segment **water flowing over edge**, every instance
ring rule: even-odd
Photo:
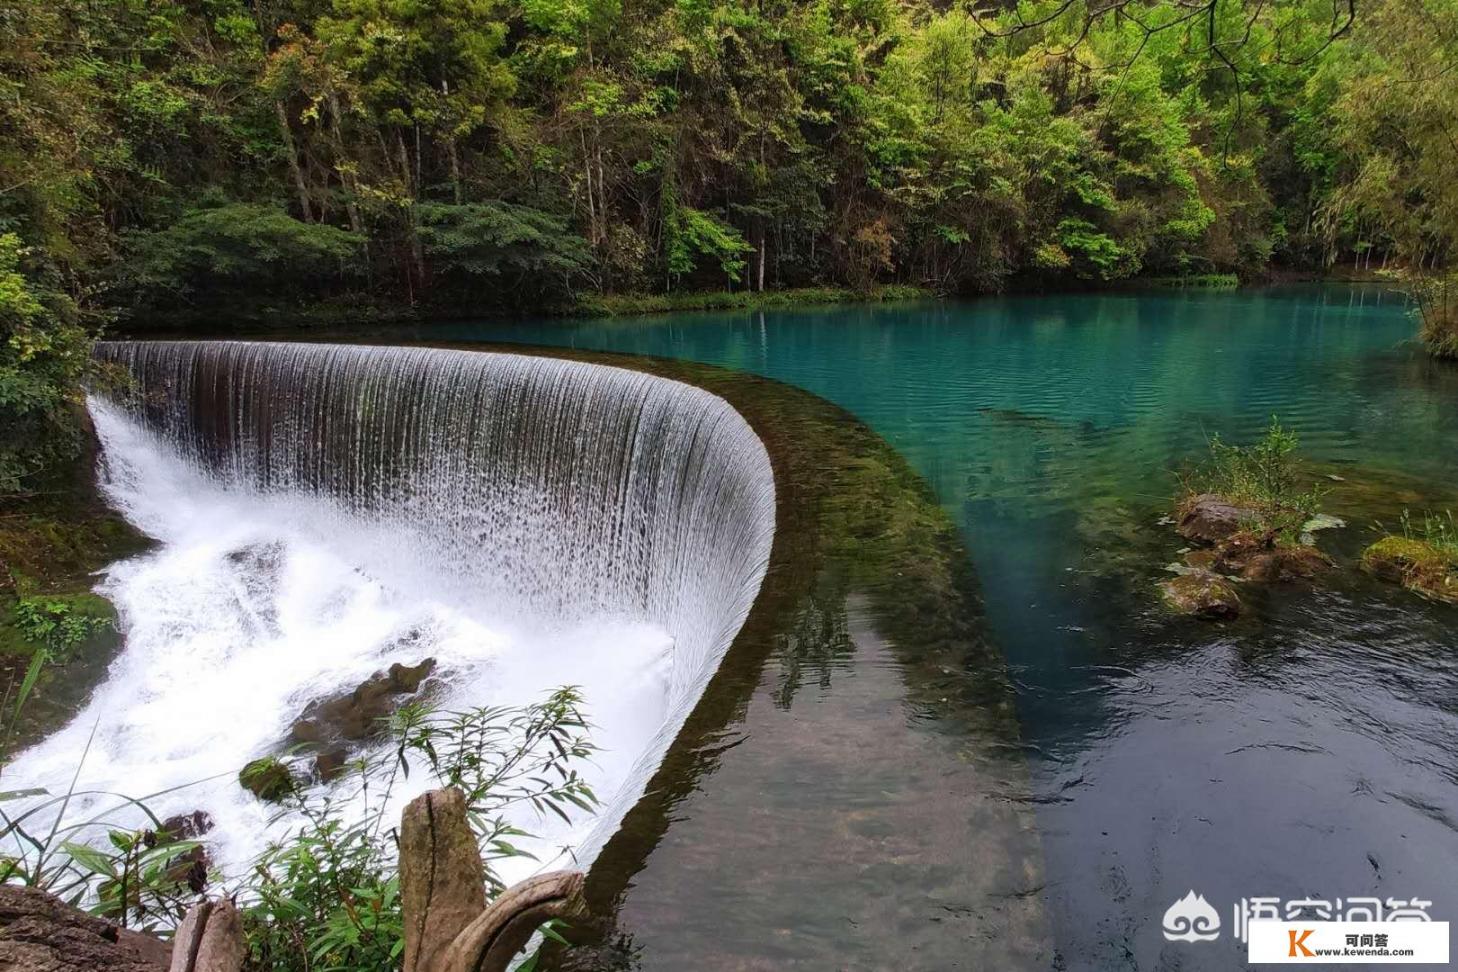
[[[125,515],[163,544],[156,552],[112,567],[103,585],[121,612],[128,645],[74,723],[16,759],[11,779],[58,786],[98,727],[82,782],[132,793],[193,782],[211,768],[220,779],[161,801],[164,807],[216,809],[225,863],[241,864],[269,831],[268,814],[229,777],[262,739],[277,742],[308,699],[347,689],[391,662],[437,657],[445,705],[522,704],[561,684],[581,685],[600,752],[591,773],[603,803],[594,817],[539,829],[541,864],[503,867],[507,879],[562,861],[557,849],[589,863],[638,797],[748,614],[765,574],[774,531],[774,481],[765,448],[743,418],[720,398],[691,386],[623,369],[529,356],[434,349],[235,342],[112,342],[99,345],[97,356],[128,371],[135,387],[91,400],[104,450],[104,486]]]

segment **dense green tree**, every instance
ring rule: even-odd
[[[84,368],[85,321],[114,313],[181,314],[318,301],[422,308],[562,303],[579,291],[913,284],[948,292],[989,291],[1021,281],[1092,286],[1137,275],[1215,272],[1259,276],[1275,266],[1321,270],[1335,264],[1431,271],[1448,267],[1457,231],[1458,0],[1007,0],[994,6],[881,0],[236,0],[0,0],[0,234],[6,234],[6,409],[25,405],[31,420],[62,424]],[[10,489],[40,460],[11,458]]]

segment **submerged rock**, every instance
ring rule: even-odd
[[[1362,568],[1380,579],[1395,583],[1424,596],[1451,603],[1458,603],[1458,560],[1422,541],[1396,536],[1387,536],[1369,546],[1360,558]]]
[[[1178,511],[1177,531],[1187,539],[1204,543],[1214,543],[1224,539],[1239,531],[1243,523],[1255,519],[1255,511],[1236,505],[1221,495],[1213,493],[1205,493],[1193,496],[1182,502]]]
[[[251,761],[239,773],[240,784],[246,789],[265,802],[281,802],[296,791],[297,783],[287,765],[274,756],[265,756]]]
[[[1314,546],[1275,543],[1271,538],[1248,533],[1236,533],[1215,547],[1214,569],[1222,573],[1238,575],[1244,579],[1267,583],[1273,583],[1312,578],[1333,566],[1332,560]]]
[[[338,777],[357,745],[379,737],[385,730],[388,718],[403,704],[404,697],[418,693],[436,667],[435,658],[427,658],[415,665],[392,664],[386,672],[378,672],[350,692],[311,702],[290,728],[291,743],[315,748],[314,776],[325,781]]]
[[[1184,555],[1184,562],[1189,569],[1209,571],[1215,567],[1218,556],[1218,551],[1207,548],[1186,551]]]
[[[1210,571],[1195,569],[1166,580],[1160,584],[1160,589],[1166,603],[1177,612],[1193,616],[1214,619],[1230,619],[1239,615],[1241,603],[1233,584],[1228,580]]]
[[[1315,541],[1315,533],[1322,530],[1339,529],[1346,527],[1346,521],[1338,517],[1323,513],[1318,513],[1302,525],[1300,537],[1301,544],[1314,545]]]

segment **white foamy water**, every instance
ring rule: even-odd
[[[145,390],[177,390],[206,364],[236,375],[267,365],[270,352],[299,368],[323,383],[280,407],[277,386],[239,384],[214,398],[171,408],[160,422],[145,404],[93,401],[109,497],[131,522],[160,542],[155,551],[110,567],[101,586],[120,611],[125,645],[89,703],[68,726],[21,755],[6,771],[7,788],[36,785],[63,792],[84,752],[78,788],[142,797],[160,815],[204,809],[215,818],[214,860],[234,874],[294,822],[240,788],[236,772],[251,759],[286,747],[290,726],[310,701],[348,691],[391,664],[436,659],[434,702],[445,709],[533,703],[564,684],[580,686],[598,753],[579,769],[604,803],[595,815],[574,810],[570,823],[519,806],[509,819],[536,838],[517,842],[540,859],[504,861],[496,867],[505,880],[594,856],[639,794],[737,629],[762,575],[772,529],[772,486],[766,462],[743,485],[744,470],[713,468],[697,439],[691,469],[673,469],[671,434],[643,443],[644,412],[673,406],[652,382],[683,390],[702,411],[713,396],[632,373],[554,362],[541,369],[513,356],[252,345],[241,368],[236,345],[119,346]],[[446,362],[452,387],[466,377],[490,387],[489,358],[506,364],[527,449],[498,464],[502,446],[442,425],[413,394]],[[626,440],[585,441],[562,422],[561,402],[583,378],[602,381],[630,386]],[[342,367],[357,386],[387,370],[399,393],[370,400],[371,415],[412,408],[410,442],[381,443],[363,408],[340,406]],[[307,466],[314,433],[300,423],[322,415],[327,435],[355,444],[349,471],[326,463],[283,481],[268,471]],[[549,440],[564,431],[579,455],[626,447],[597,489],[582,489],[580,472]],[[590,543],[631,537],[642,558],[607,575]],[[714,590],[725,570],[710,561],[747,556],[750,571],[724,591]],[[553,378],[550,402],[522,402],[521,371],[534,381]],[[66,819],[87,820],[116,799],[100,795],[75,801]],[[216,412],[231,412],[231,426],[203,450],[189,435],[221,421]],[[239,398],[270,401],[266,415],[238,422]],[[418,771],[393,797],[397,808],[431,781]],[[752,545],[747,549],[711,549],[725,526]],[[668,534],[644,515],[687,518]],[[745,523],[744,495],[767,521]],[[478,399],[469,414],[479,430],[484,407]],[[605,503],[627,511],[606,523]],[[151,370],[160,360],[170,369],[164,382]],[[384,474],[359,473],[377,461]],[[650,455],[646,480],[635,473]],[[593,521],[573,524],[574,509]]]

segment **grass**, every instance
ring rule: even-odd
[[[1427,597],[1458,603],[1458,522],[1450,510],[1439,513],[1426,512],[1418,522],[1405,510],[1400,521],[1401,533],[1384,536],[1366,549],[1361,558],[1361,567],[1379,577],[1399,583],[1408,589]]]
[[[818,287],[755,292],[747,290],[736,291],[679,292],[660,294],[596,294],[582,296],[574,307],[574,313],[586,316],[620,316],[722,309],[752,309],[766,307],[804,306],[854,302],[928,299],[936,296],[934,292],[923,288],[905,285],[889,285],[866,293],[844,288]]]
[[[1217,436],[1210,441],[1210,459],[1203,465],[1182,475],[1182,504],[1202,493],[1216,493],[1234,505],[1250,510],[1252,520],[1247,529],[1291,546],[1299,544],[1303,525],[1319,512],[1323,491],[1315,487],[1303,490],[1296,455],[1299,440],[1295,433],[1281,427],[1274,415],[1265,435],[1256,443],[1246,446],[1226,444]]]

